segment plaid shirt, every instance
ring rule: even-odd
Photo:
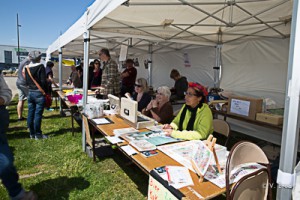
[[[110,94],[112,94],[118,96],[120,93],[120,72],[119,74],[117,63],[111,59],[108,60],[108,61],[104,63],[103,69],[101,86],[105,88],[104,93],[105,95]]]

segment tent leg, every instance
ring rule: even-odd
[[[85,109],[87,102],[88,84],[88,75],[89,69],[88,71],[89,65],[89,52],[90,34],[88,29],[83,35],[84,39],[84,58],[83,75],[83,110]],[[82,120],[82,149],[85,153],[86,147],[86,138],[84,124],[84,120]]]
[[[300,17],[298,11],[299,5],[299,1],[295,0],[293,4],[293,11],[291,28],[290,47],[289,54],[288,71],[286,89],[286,95],[283,127],[281,148],[280,159],[280,164],[278,172],[279,176],[277,178],[278,187],[277,188],[277,199],[285,200],[292,199],[293,177],[293,173],[295,165],[297,153],[298,146],[299,118],[299,104],[300,82],[299,73],[300,75],[300,59],[299,55],[297,55],[300,50],[300,27],[296,25],[299,18]],[[279,175],[283,174],[283,176]]]

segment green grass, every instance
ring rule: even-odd
[[[16,106],[17,102],[15,98],[8,108],[10,115],[10,125],[7,134],[10,146],[14,153],[15,159],[15,165],[21,178],[20,181],[26,190],[34,190],[38,195],[40,199],[77,199],[146,199],[147,192],[148,176],[134,165],[126,165],[129,161],[116,149],[113,156],[99,160],[95,163],[82,151],[81,140],[81,130],[76,123],[76,129],[75,136],[72,137],[70,117],[61,117],[58,111],[51,112],[45,111],[42,123],[42,132],[50,137],[48,140],[33,140],[29,139],[29,133],[26,127],[26,121],[18,122],[17,119]],[[8,199],[7,193],[3,185],[0,185],[0,199]],[[27,115],[27,107],[25,109],[24,117]]]

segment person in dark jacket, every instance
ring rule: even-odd
[[[30,138],[38,140],[39,139],[44,139],[48,138],[47,136],[42,134],[41,128],[42,116],[44,108],[45,101],[45,97],[43,93],[39,89],[35,83],[32,79],[33,78],[39,85],[44,91],[46,94],[48,91],[48,84],[46,76],[45,66],[41,63],[40,64],[41,58],[41,51],[32,51],[30,53],[31,59],[31,63],[25,66],[23,70],[27,84],[29,89],[28,100],[28,112],[27,123],[30,133]],[[28,71],[28,69],[33,77],[31,78]]]
[[[91,87],[99,87],[101,86],[102,76],[102,69],[100,67],[100,61],[97,59],[95,59],[93,65],[94,63],[94,67],[92,72]]]
[[[173,93],[170,99],[171,101],[180,100],[184,99],[185,95],[184,96],[184,92],[186,92],[188,87],[188,82],[186,77],[180,75],[180,74],[177,69],[173,69],[170,74],[170,78],[174,79],[175,83],[174,87],[170,90],[174,92]]]

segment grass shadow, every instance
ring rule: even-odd
[[[89,187],[91,185],[88,181],[81,177],[74,177],[70,178],[65,176],[61,177],[45,180],[38,183],[30,187],[30,189],[36,192],[39,198],[39,199],[50,200],[56,199],[57,200],[62,200],[69,199],[69,194],[74,190],[81,190],[81,191]]]
[[[135,184],[136,185],[138,190],[145,196],[147,196],[148,188],[148,184],[149,176],[146,174],[135,164],[120,151],[121,150],[115,149],[114,151],[114,155],[111,156],[113,159],[118,165],[128,176]]]
[[[51,132],[46,133],[46,135],[50,135],[49,136],[51,135],[51,137],[54,136],[62,135],[67,133],[68,132],[72,134],[72,129],[71,127],[69,128],[59,129],[59,130]],[[74,130],[74,135],[79,132],[81,132],[81,128],[79,127],[75,127]]]

